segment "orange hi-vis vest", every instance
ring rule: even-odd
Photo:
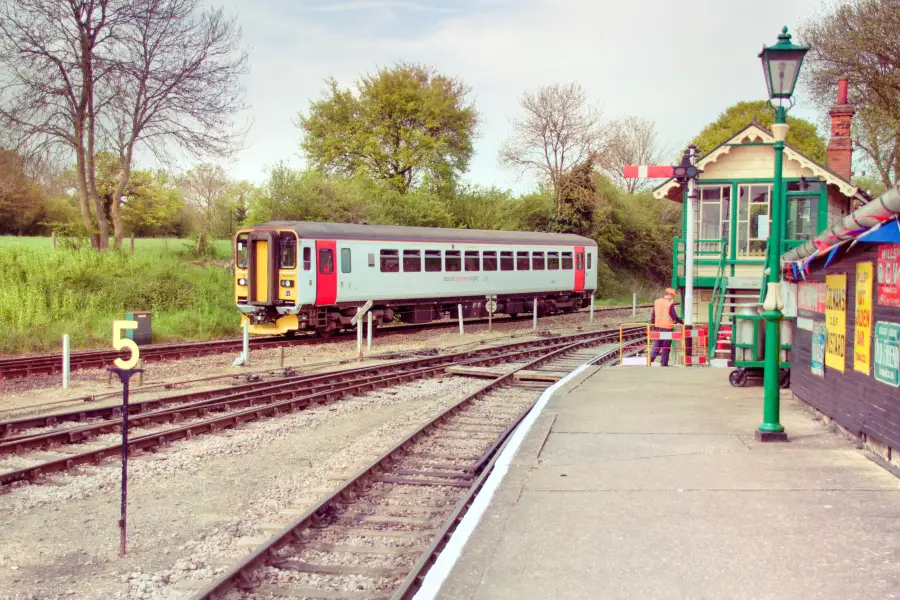
[[[670,310],[674,302],[666,298],[658,298],[654,304],[654,326],[661,329],[674,330],[674,321],[670,315]]]

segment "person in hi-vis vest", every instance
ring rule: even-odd
[[[683,323],[676,313],[674,302],[675,290],[671,288],[666,288],[664,297],[657,299],[653,306],[650,319],[655,331],[660,332],[672,332],[676,323]],[[653,363],[657,355],[661,355],[661,366],[667,367],[668,363],[671,343],[673,341],[660,339],[655,341],[651,352],[650,363]]]

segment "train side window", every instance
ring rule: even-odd
[[[449,272],[457,272],[461,270],[461,255],[460,251],[450,250],[452,251],[445,251],[445,270]]]
[[[341,248],[341,273],[351,273],[351,248]]]
[[[567,270],[571,270],[573,267],[573,257],[572,252],[562,252],[561,264],[561,268]]]
[[[559,270],[559,252],[547,252],[547,270]]]
[[[311,247],[303,247],[303,270],[307,271],[311,270]]]
[[[319,273],[322,274],[330,274],[334,272],[334,254],[332,249],[320,249],[318,253]]]
[[[239,268],[246,268],[248,263],[248,234],[244,233],[237,236],[236,253],[236,266]]]
[[[279,240],[280,255],[279,258],[279,267],[283,269],[294,269],[297,265],[297,238],[292,233],[280,233]]]
[[[530,266],[529,253],[527,252],[517,252],[516,269],[519,270],[529,270]]]
[[[496,251],[484,251],[482,255],[482,267],[484,271],[497,271],[497,255]]]
[[[442,272],[441,250],[426,250],[424,258],[426,272]]]
[[[586,267],[587,269],[591,269],[592,265],[592,254],[587,252],[586,257]]]
[[[479,251],[465,251],[464,269],[467,271],[480,271],[480,266]]]
[[[583,253],[577,251],[576,256],[576,269],[579,270],[583,270],[584,259],[583,258]]]
[[[421,254],[419,250],[403,250],[403,272],[419,272],[422,270],[421,259]]]
[[[510,271],[514,270],[514,261],[513,252],[509,251],[501,251],[500,256],[500,269],[503,271]]]
[[[399,264],[399,254],[398,250],[380,250],[380,268],[381,272],[399,272],[400,269]]]
[[[373,253],[369,253],[368,256],[368,266],[371,267],[375,267],[375,254]]]
[[[545,270],[545,260],[543,252],[532,252],[532,266],[533,270]]]

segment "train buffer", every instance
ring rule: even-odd
[[[539,599],[615,600],[832,598],[853,599],[890,598],[900,587],[900,538],[888,524],[900,519],[900,480],[810,414],[784,389],[781,416],[790,441],[775,445],[755,442],[754,433],[763,412],[759,388],[733,388],[719,368],[645,369],[615,366],[602,369],[587,368],[558,386],[526,432],[505,461],[501,458],[459,525],[417,597],[460,600]],[[425,592],[439,585],[435,596]]]

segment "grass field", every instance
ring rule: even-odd
[[[191,240],[172,238],[135,238],[135,254],[172,255],[187,254],[192,246]],[[52,250],[52,239],[48,237],[28,237],[0,236],[0,250],[7,248],[30,248]],[[223,259],[229,259],[231,251],[231,240],[215,240],[214,245],[217,257]],[[130,238],[125,238],[122,245],[123,252],[130,253]],[[62,249],[62,241],[58,240],[56,249]]]
[[[60,347],[62,334],[69,333],[74,349],[110,346],[111,321],[124,318],[126,311],[152,311],[153,342],[180,340],[197,340],[239,335],[239,318],[233,304],[233,280],[230,268],[219,266],[195,266],[190,264],[187,240],[136,239],[134,255],[128,251],[99,253],[89,249],[75,251],[58,248],[54,252],[50,238],[0,238],[0,354],[55,350]],[[228,240],[216,243],[217,253],[225,259],[230,255]]]

